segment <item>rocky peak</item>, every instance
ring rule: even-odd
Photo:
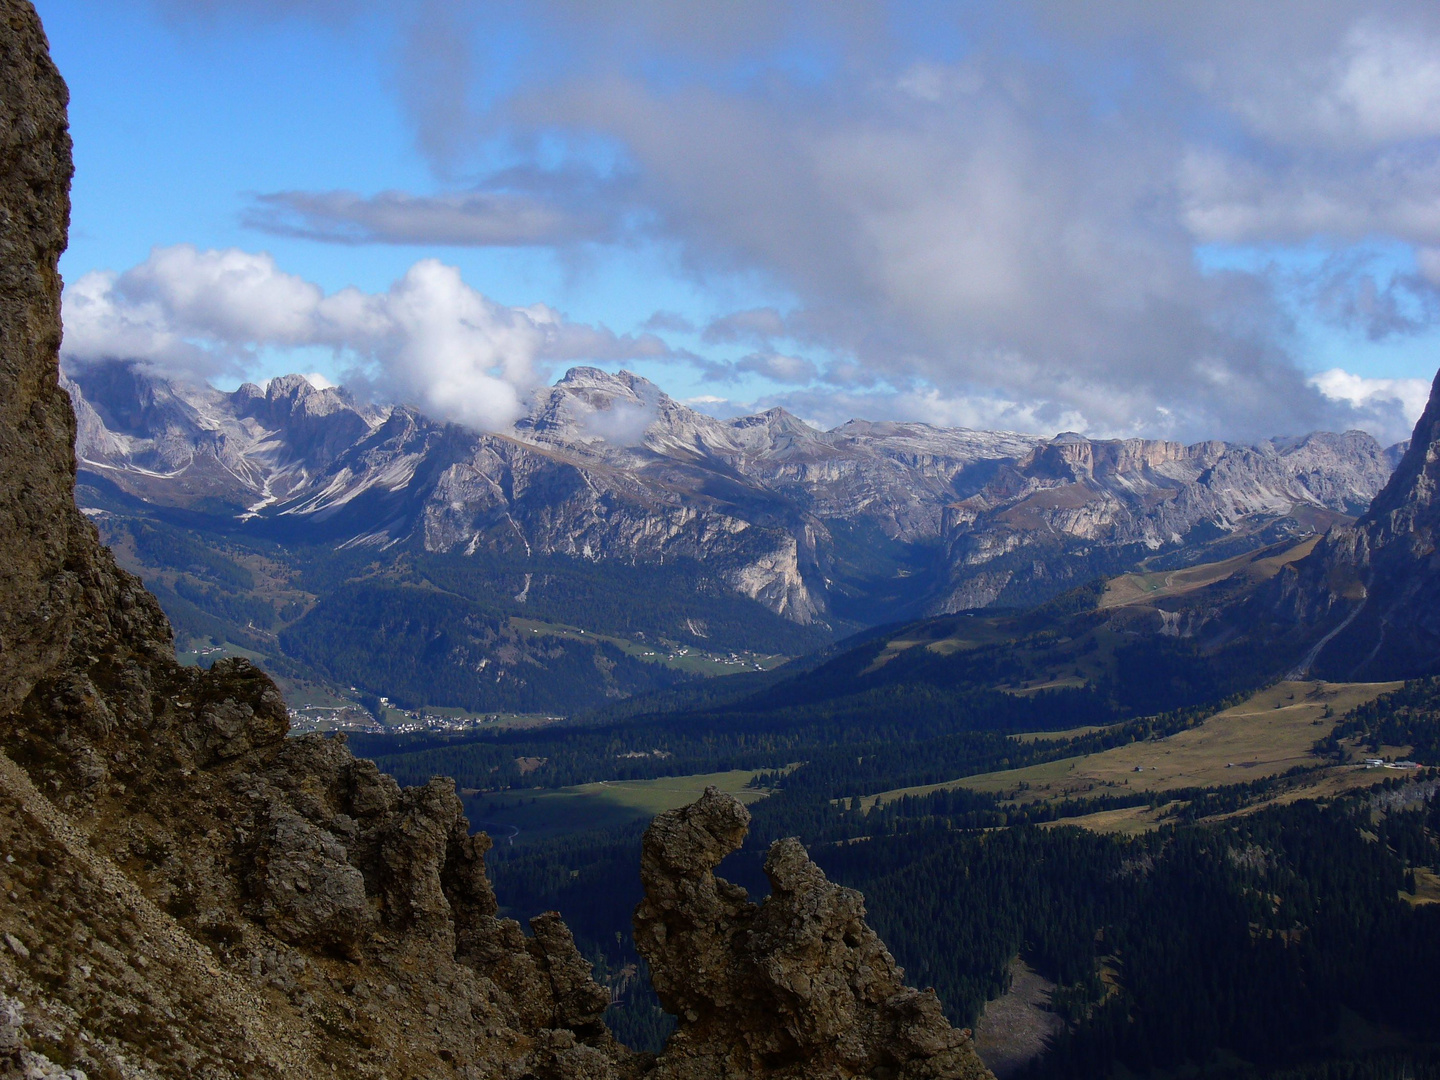
[[[139,438],[151,437],[157,432],[188,429],[194,425],[197,409],[189,398],[210,396],[191,388],[191,392],[183,395],[167,380],[137,364],[111,360],[68,367],[65,374],[69,384],[77,389],[112,433]]]
[[[229,397],[237,415],[259,417],[268,427],[279,427],[298,416],[323,416],[346,409],[348,405],[333,388],[318,389],[304,375],[290,374],[270,379],[264,390],[252,383],[245,383]]]
[[[644,835],[641,873],[646,895],[634,913],[635,940],[650,966],[657,995],[679,1023],[656,1067],[655,1080],[725,1077],[886,1076],[899,1080],[982,1080],[990,1075],[973,1048],[969,1032],[951,1028],[933,991],[907,988],[892,956],[866,923],[862,895],[829,882],[795,838],[773,843],[764,864],[772,895],[757,906],[742,889],[712,873],[722,859],[742,845],[749,823],[749,812],[736,800],[712,787],[695,804],[659,815]]]
[[[626,395],[642,397],[648,392],[658,392],[658,388],[651,381],[626,370],[612,373],[590,366],[578,366],[568,369],[552,389],[561,389],[565,391],[576,391],[589,390],[613,396]]]
[[[724,424],[737,445],[745,452],[761,459],[784,459],[800,454],[823,454],[829,447],[823,442],[821,433],[784,409],[776,407],[760,413],[729,420]]]
[[[1440,488],[1440,373],[1436,375],[1428,403],[1392,476],[1357,525],[1369,534],[1372,548],[1381,547],[1399,537],[1420,538],[1420,544],[1433,547],[1433,532],[1440,509],[1437,505],[1437,492]]]
[[[565,412],[567,406],[573,408],[578,401],[591,410],[602,411],[618,406],[653,406],[665,396],[658,386],[646,379],[624,370],[613,374],[593,367],[577,367],[571,369],[547,391],[540,395],[531,417]]]
[[[1437,482],[1440,478],[1440,377],[1437,373],[1429,401],[1392,476],[1354,525],[1333,527],[1308,557],[1283,571],[1259,602],[1299,628],[1310,647],[1292,674],[1344,680],[1408,678],[1440,672],[1440,554],[1437,550],[1440,522]]]
[[[597,442],[609,442],[621,447],[639,445],[663,402],[674,405],[652,382],[625,371],[613,374],[591,367],[571,368],[554,386],[539,394],[530,413],[515,424],[515,429],[521,438],[533,438],[546,444],[569,444],[581,446]]]

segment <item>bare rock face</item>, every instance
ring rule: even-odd
[[[798,623],[825,622],[835,599],[877,587],[850,567],[845,536],[857,527],[900,545],[940,545],[945,555],[906,583],[914,611],[946,612],[1037,600],[1166,548],[1196,562],[1222,537],[1240,549],[1304,535],[1361,511],[1383,486],[1397,456],[1360,431],[1271,440],[1253,445],[1036,436],[856,420],[822,433],[781,409],[722,421],[694,411],[635,374],[573,368],[509,432],[473,433],[406,408],[373,409],[293,375],[229,393],[168,381],[119,361],[75,366],[67,385],[77,408],[82,468],[153,504],[228,509],[261,533],[274,521],[305,522],[317,540],[346,544],[414,536],[430,551],[474,554],[482,549],[647,563],[698,559],[729,588]]]
[[[751,904],[744,890],[715,876],[712,869],[744,840],[750,816],[741,803],[711,787],[697,803],[658,816],[645,835],[642,863],[645,896],[633,916],[637,945],[647,960],[661,1001],[680,1021],[657,1064],[656,1080],[708,1077],[789,1077],[984,1078],[990,1075],[974,1051],[969,1032],[951,1028],[934,993],[907,988],[893,959],[866,921],[862,895],[829,882],[794,838],[774,843],[764,866],[774,892],[762,905]]]
[[[1336,680],[1388,680],[1440,674],[1440,496],[1440,378],[1437,374],[1427,406],[1393,475],[1355,525],[1333,527],[1305,560],[1285,569],[1264,601],[1287,622],[1309,627],[1318,638],[1293,674],[1315,675]]]
[[[367,899],[363,874],[348,862],[348,851],[340,838],[285,808],[275,808],[265,837],[264,854],[258,858],[255,890],[258,900],[257,913],[273,934],[285,941],[351,950],[367,938],[377,918]]]

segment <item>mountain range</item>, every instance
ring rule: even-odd
[[[780,414],[727,422],[698,419],[638,381],[576,371],[511,432],[484,437],[289,378],[223,395],[105,364],[60,387],[61,277],[73,167],[65,91],[30,0],[0,3],[0,651],[0,1078],[436,1078],[503,1080],[1093,1079],[1388,1080],[1440,1072],[1440,998],[1422,975],[1440,965],[1440,678],[1341,684],[1299,675],[1378,678],[1437,671],[1440,382],[1398,465],[1360,436],[1322,436],[1243,447],[1033,440],[987,458],[963,449],[1018,436],[874,428],[854,445]],[[290,724],[310,675],[424,704],[610,705],[579,724],[492,724],[467,733],[302,734]],[[989,603],[827,641],[860,613],[970,605],[1000,578],[956,599],[968,552],[1005,580]],[[746,575],[787,535],[808,603]],[[948,441],[946,464],[908,459],[903,445]],[[767,668],[700,682],[696,663]],[[938,515],[935,533],[903,531],[900,512]],[[237,652],[249,649],[288,674],[283,688]],[[209,669],[176,662],[208,635]]]
[[[410,542],[432,553],[491,551],[658,564],[679,559],[700,560],[732,590],[792,622],[848,629],[903,617],[1036,602],[1100,573],[1120,571],[1146,559],[1176,566],[1316,531],[1363,511],[1388,478],[1404,447],[1384,448],[1363,432],[1319,433],[1250,445],[1038,436],[856,420],[822,432],[781,409],[722,421],[699,413],[634,374],[572,368],[509,432],[479,433],[435,420],[408,406],[375,407],[294,374],[227,393],[154,377],[133,365],[110,363],[73,370],[67,382],[78,416],[80,470],[152,506],[183,509],[257,535],[379,549]]]

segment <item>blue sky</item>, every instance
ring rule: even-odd
[[[504,428],[534,390],[575,362],[636,369],[676,396],[723,414],[780,404],[823,426],[854,416],[1112,435],[1260,437],[1324,427],[1364,426],[1387,440],[1407,433],[1440,355],[1440,16],[1423,3],[1127,4],[697,3],[425,0],[402,7],[358,0],[36,0],[69,86],[77,166],[71,246],[65,257],[67,364],[119,356],[222,385],[300,369],[422,404],[467,423]]]

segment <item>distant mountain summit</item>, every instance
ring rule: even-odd
[[[413,544],[432,553],[491,551],[637,563],[695,559],[737,593],[796,623],[850,628],[925,614],[1037,602],[1098,575],[1126,570],[1143,561],[1176,566],[1322,531],[1363,511],[1390,475],[1396,456],[1364,433],[1318,434],[1252,445],[1054,437],[856,420],[822,432],[782,409],[722,421],[694,410],[639,376],[580,366],[538,396],[531,410],[508,432],[480,433],[434,419],[409,406],[372,407],[295,374],[228,393],[157,378],[130,364],[114,362],[74,369],[66,382],[77,412],[79,468],[107,491],[265,537],[350,548]]]

